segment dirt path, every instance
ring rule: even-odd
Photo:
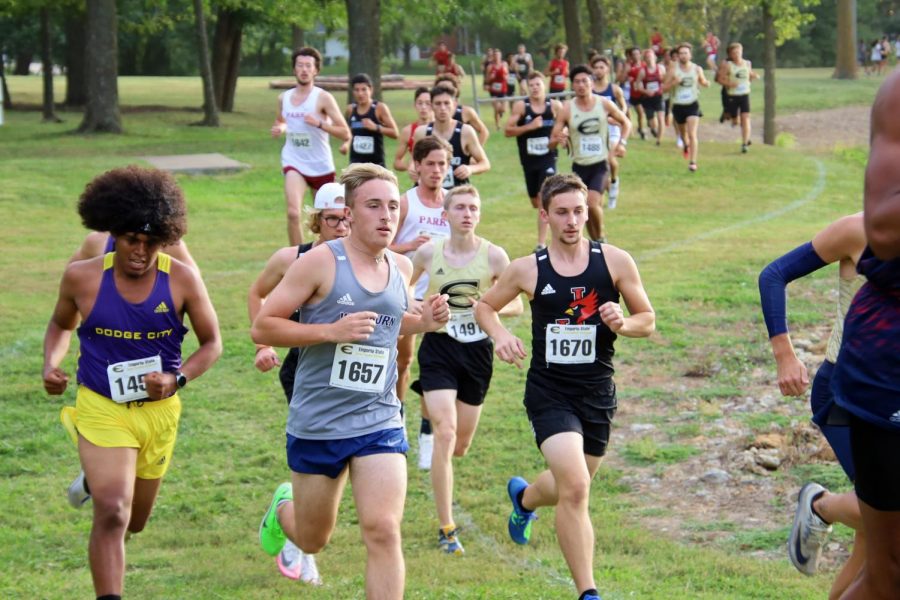
[[[864,146],[868,144],[870,106],[852,106],[818,111],[803,111],[780,117],[776,120],[778,132],[792,135],[799,147],[816,150],[829,150],[836,146]],[[709,107],[709,111],[701,121],[699,134],[702,148],[702,141],[711,141],[740,143],[740,131],[738,127],[732,128],[729,122],[719,124],[717,107]],[[763,119],[761,111],[752,115],[752,140],[754,144],[762,144]]]

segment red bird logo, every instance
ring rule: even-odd
[[[576,294],[576,299],[571,302],[565,314],[572,316],[577,316],[574,324],[582,324],[593,315],[598,313],[599,299],[596,290],[593,290],[585,296],[580,294]]]

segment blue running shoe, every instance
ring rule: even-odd
[[[259,531],[259,537],[261,545],[265,552],[271,556],[276,556],[281,552],[287,538],[277,518],[277,507],[283,500],[292,500],[292,487],[290,482],[286,482],[279,485],[275,492],[268,508],[260,524]]]
[[[441,549],[448,554],[463,555],[465,551],[458,537],[458,530],[455,525],[450,525],[441,528],[439,531],[439,538],[438,542]]]
[[[581,600],[602,600],[602,598],[598,595],[593,594],[589,594],[584,596]]]
[[[522,508],[517,499],[520,492],[528,487],[528,482],[520,477],[514,477],[509,480],[507,487],[508,493],[513,509],[508,522],[508,529],[511,539],[516,543],[522,545],[527,544],[531,536],[532,522],[538,518],[533,511],[527,511]]]

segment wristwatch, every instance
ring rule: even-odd
[[[184,388],[187,384],[188,380],[187,376],[180,371],[175,372],[175,378],[176,384],[178,389]]]

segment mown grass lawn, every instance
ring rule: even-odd
[[[336,534],[318,562],[327,585],[315,590],[284,579],[257,545],[256,530],[273,488],[288,476],[283,457],[284,402],[275,375],[255,372],[245,304],[247,288],[271,253],[286,242],[278,143],[267,135],[277,104],[265,78],[241,78],[235,113],[223,115],[222,129],[190,127],[200,113],[183,109],[200,105],[199,79],[123,78],[119,80],[125,135],[89,137],[73,134],[81,114],[62,112],[62,124],[43,125],[37,112],[8,112],[0,133],[0,398],[0,506],[0,593],[3,597],[82,598],[93,593],[85,558],[90,510],[73,511],[65,502],[64,488],[78,471],[77,457],[58,423],[59,406],[74,401],[74,388],[62,398],[45,396],[41,386],[42,338],[63,266],[85,233],[74,210],[78,195],[94,174],[154,154],[220,152],[253,166],[242,174],[178,178],[189,200],[190,224],[187,240],[201,268],[220,319],[226,352],[214,368],[184,392],[185,404],[177,452],[149,528],[128,543],[127,594],[139,598],[363,597],[364,556],[350,498],[346,493]],[[691,176],[672,146],[657,147],[635,140],[625,160],[619,209],[607,213],[610,241],[634,254],[657,315],[657,333],[648,340],[620,340],[617,361],[638,369],[633,381],[619,381],[623,400],[659,393],[642,379],[677,378],[690,369],[716,366],[707,380],[711,395],[739,393],[742,377],[761,364],[773,369],[757,304],[756,275],[767,261],[803,242],[834,218],[860,209],[865,152],[805,155],[796,150],[755,146],[743,157],[733,145],[702,145],[702,170]],[[458,516],[467,553],[462,559],[442,556],[436,546],[436,522],[427,474],[411,466],[404,531],[408,598],[567,598],[575,595],[555,539],[552,511],[543,510],[530,547],[517,547],[507,539],[505,482],[513,473],[531,477],[543,467],[520,402],[525,373],[499,363],[472,451],[456,465]],[[827,593],[830,575],[803,578],[784,560],[760,560],[749,555],[753,549],[781,544],[782,537],[745,534],[729,548],[679,545],[639,526],[639,511],[621,500],[620,472],[602,468],[590,496],[597,538],[595,570],[604,598],[821,598]],[[475,179],[483,197],[482,235],[506,247],[513,258],[530,252],[535,243],[534,214],[528,203],[513,141],[493,131],[487,148],[493,171]],[[871,102],[875,81],[832,82],[823,70],[778,71],[785,110]],[[801,326],[829,322],[835,270],[826,269],[791,289],[791,322]],[[16,102],[39,102],[39,79],[12,77],[9,83]],[[411,92],[390,92],[386,96],[400,125],[413,119]],[[674,445],[670,448],[630,448],[641,461],[690,451]],[[512,320],[519,335],[529,337],[529,317]],[[413,431],[419,417],[414,402],[407,417]],[[75,347],[64,366],[73,373]]]

